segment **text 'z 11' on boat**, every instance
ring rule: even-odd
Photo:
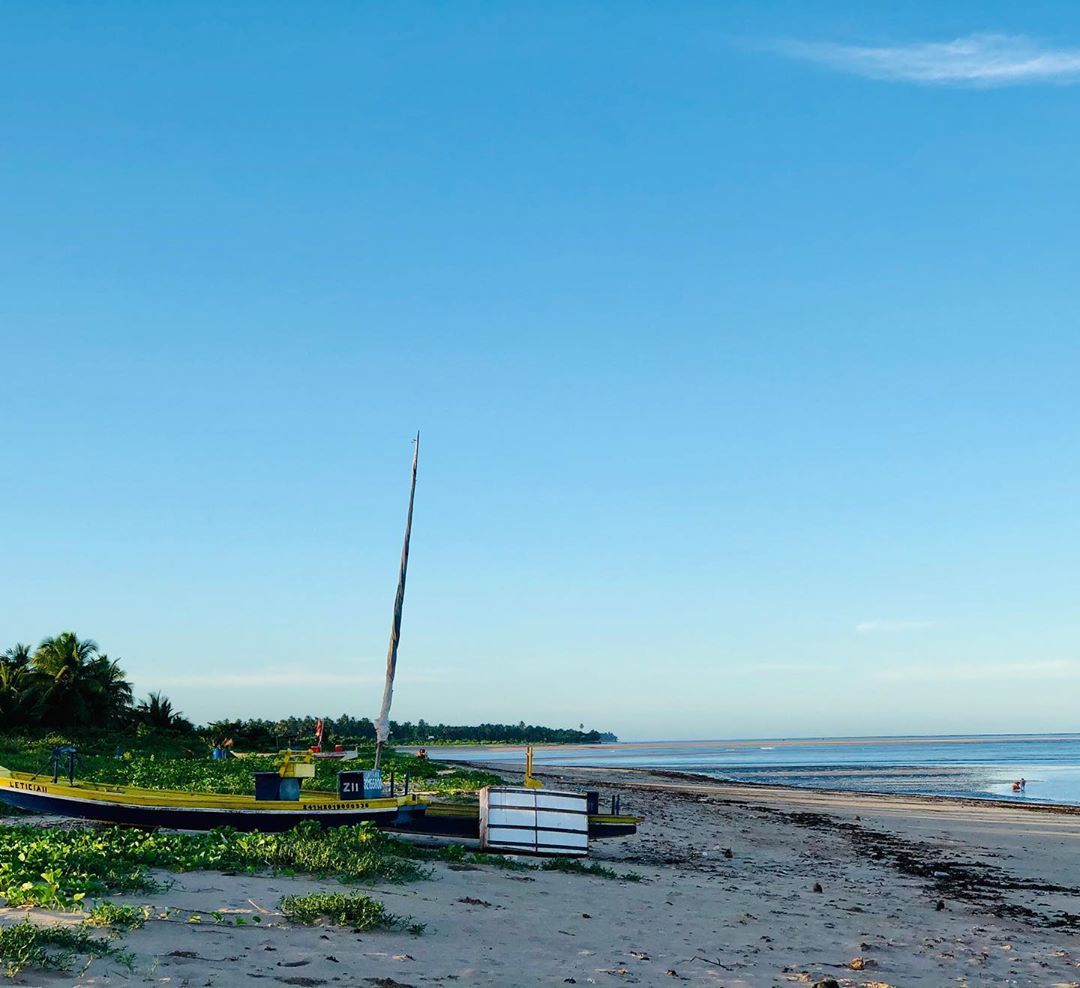
[[[391,631],[382,704],[375,722],[376,748],[373,770],[338,772],[338,793],[302,790],[303,780],[314,778],[317,752],[284,751],[278,772],[253,772],[253,794],[239,795],[142,788],[77,780],[75,748],[56,747],[48,772],[24,773],[0,768],[0,801],[21,809],[114,824],[192,830],[229,827],[244,831],[282,832],[309,820],[328,828],[369,822],[387,830],[446,838],[477,839],[490,850],[524,853],[585,854],[589,840],[635,833],[639,819],[622,814],[616,797],[608,814],[599,813],[598,793],[546,791],[532,776],[529,750],[524,787],[488,787],[476,803],[439,802],[411,791],[407,776],[399,792],[393,772],[385,782],[380,767],[383,750],[389,739],[389,719],[397,661],[415,497],[420,435],[416,434],[407,515]]]

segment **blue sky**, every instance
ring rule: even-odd
[[[4,481],[0,488],[0,640],[6,645],[72,628],[123,660],[140,693],[161,687],[192,717],[377,712],[414,431],[425,435],[395,717],[597,725],[634,739],[1074,729],[1080,670],[1076,240],[1080,135],[1080,18],[1073,4],[647,3],[459,4],[14,4],[0,11],[0,350]]]

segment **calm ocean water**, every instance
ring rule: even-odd
[[[535,749],[535,765],[659,768],[694,773],[722,780],[874,792],[1000,799],[1080,805],[1080,735],[964,737],[622,743],[591,746],[564,746]],[[521,762],[522,748],[478,747],[430,748],[433,757],[495,762]],[[1024,793],[1012,793],[1012,782],[1023,777],[1028,782]]]

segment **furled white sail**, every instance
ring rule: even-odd
[[[382,748],[389,737],[389,719],[397,661],[397,654],[400,632],[409,553],[420,441],[419,431],[414,441],[415,446],[412,464],[411,485],[398,583],[394,606],[392,626],[387,658],[384,692],[380,712],[374,723],[377,743],[375,765],[378,769]]]

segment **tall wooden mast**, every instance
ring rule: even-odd
[[[412,463],[410,492],[402,553],[400,563],[399,578],[395,599],[391,632],[387,656],[384,692],[380,712],[375,722],[376,738],[375,769],[379,768],[383,748],[389,737],[389,717],[393,694],[393,688],[396,671],[398,646],[399,642],[408,563],[420,441],[420,434],[418,430],[414,442],[415,446]]]

